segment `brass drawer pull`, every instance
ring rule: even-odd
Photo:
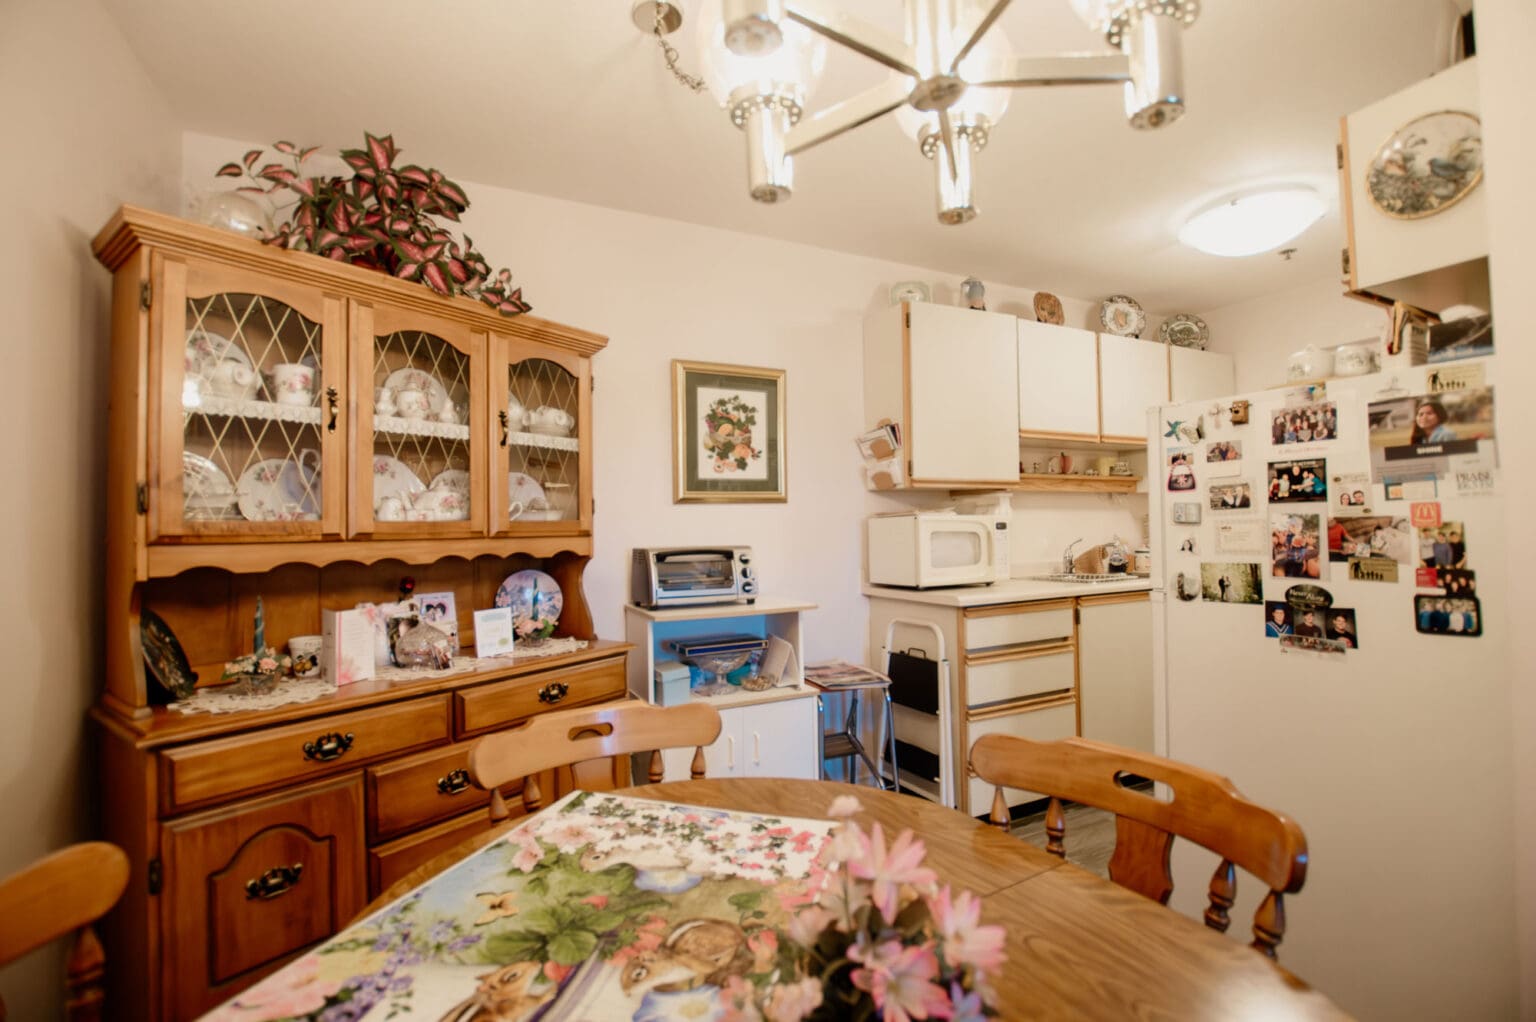
[[[304,758],[319,761],[328,761],[338,758],[350,749],[354,741],[354,734],[350,732],[343,734],[331,732],[303,745]]]
[[[559,703],[568,693],[569,687],[566,683],[558,682],[550,682],[539,690],[538,695],[539,702],[550,704]]]
[[[437,788],[440,793],[451,796],[461,793],[468,789],[470,785],[470,779],[466,769],[460,768],[451,771],[445,776],[438,779]]]
[[[303,869],[303,863],[296,863],[291,866],[280,866],[267,870],[260,878],[248,880],[245,886],[248,900],[270,900],[288,892],[298,883]]]

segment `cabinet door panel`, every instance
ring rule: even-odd
[[[1167,346],[1138,339],[1099,334],[1101,394],[1101,432],[1104,437],[1145,445],[1147,432],[1146,413],[1149,408],[1166,403],[1169,399]]]
[[[1144,595],[1128,601],[1115,601],[1109,596],[1101,603],[1085,598],[1081,604],[1079,640],[1081,722],[1083,736],[1150,753],[1154,752],[1151,602]]]
[[[811,696],[749,706],[732,712],[740,715],[742,771],[743,776],[760,776],[815,779],[819,776],[818,755],[820,751],[815,697]]]
[[[490,527],[492,534],[535,534],[587,532],[591,529],[591,465],[588,453],[591,434],[591,381],[589,361],[574,354],[551,352],[547,347],[493,334],[490,379],[492,418],[496,443],[491,446]]]
[[[1018,478],[1017,334],[1012,316],[921,303],[911,304],[907,349],[910,401],[909,452],[914,480],[945,480],[1014,483]]]
[[[1096,439],[1099,433],[1098,350],[1095,335],[1090,331],[1019,319],[1017,323],[1018,343],[1018,411],[1020,432],[1054,436],[1065,435]]]

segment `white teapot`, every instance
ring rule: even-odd
[[[254,396],[259,384],[259,379],[255,371],[250,365],[235,359],[223,359],[207,371],[208,389],[218,395],[231,398],[248,399]]]

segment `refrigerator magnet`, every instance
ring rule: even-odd
[[[1481,635],[1481,620],[1480,605],[1477,597],[1446,597],[1419,595],[1414,597],[1415,626],[1418,633],[1425,634],[1475,637]]]

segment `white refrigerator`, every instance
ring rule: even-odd
[[[1512,566],[1525,558],[1506,533],[1490,407],[1493,359],[1479,360],[1328,381],[1325,390],[1277,389],[1154,409],[1149,415],[1149,530],[1154,547],[1154,702],[1159,753],[1227,775],[1248,798],[1294,817],[1307,834],[1310,860],[1304,888],[1286,900],[1287,926],[1280,962],[1361,1018],[1513,1018],[1513,1009],[1484,977],[1511,975],[1514,954],[1509,683],[1522,667],[1504,662],[1506,620],[1500,602]],[[1176,842],[1174,907],[1199,915],[1215,857]],[[1435,387],[1452,387],[1435,402],[1461,440],[1418,441],[1412,431],[1421,401]],[[1241,874],[1232,930],[1247,932],[1263,885]],[[1414,525],[1437,512],[1439,524],[1424,534]]]

